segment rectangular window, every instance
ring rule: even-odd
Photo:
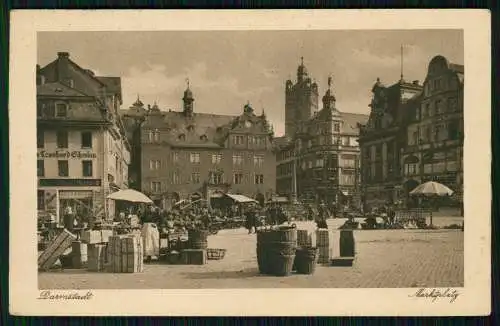
[[[448,139],[453,140],[459,139],[460,132],[459,129],[459,121],[455,120],[454,121],[450,121],[448,124]]]
[[[455,98],[449,98],[448,101],[448,109],[451,113],[452,112],[457,110],[457,99]]]
[[[172,183],[175,184],[180,184],[180,177],[178,173],[179,172],[174,171],[172,175]]]
[[[441,100],[437,100],[435,104],[435,107],[436,115],[438,115],[442,113],[441,102],[442,104]]]
[[[425,106],[425,108],[422,113],[422,118],[425,118],[429,116],[430,114],[430,105],[428,102]]]
[[[237,135],[233,137],[233,143],[236,145],[242,145],[244,142],[244,136],[240,135]]]
[[[90,132],[82,132],[81,135],[81,147],[84,148],[92,148],[92,133]]]
[[[56,117],[67,117],[67,104],[63,103],[57,103],[56,106]]]
[[[233,165],[242,165],[243,163],[243,155],[239,154],[233,154]]]
[[[316,167],[323,167],[324,165],[324,160],[323,158],[319,158],[317,159],[316,160]]]
[[[194,184],[199,184],[200,182],[200,173],[196,172],[195,172],[191,174],[191,182]]]
[[[233,176],[233,180],[234,184],[242,184],[243,182],[243,177],[244,177],[242,173],[235,173]]]
[[[340,123],[335,123],[334,126],[334,132],[340,132]]]
[[[263,184],[264,182],[264,175],[262,174],[256,174],[255,177],[255,184]]]
[[[58,163],[58,176],[63,177],[68,177],[69,175],[69,170],[68,161],[66,160],[59,160]]]
[[[263,167],[264,165],[264,156],[262,155],[256,155],[258,154],[254,155],[254,166],[257,167]]]
[[[153,181],[151,183],[151,190],[153,193],[157,193],[161,192],[161,182]]]
[[[57,131],[56,136],[57,147],[60,148],[68,148],[68,132],[66,131]]]
[[[349,146],[349,137],[342,137],[342,141],[344,146]]]
[[[45,174],[43,173],[45,172],[44,167],[44,160],[37,160],[37,176],[42,176],[42,178]]]
[[[173,152],[172,155],[172,159],[173,163],[177,163],[179,160],[179,153],[177,152]]]
[[[212,164],[220,164],[222,160],[222,154],[220,153],[215,153],[217,154],[212,154],[211,158],[212,160]]]
[[[215,172],[210,172],[209,175],[209,179],[211,184],[215,184],[215,185],[224,183],[223,182],[223,173]]]
[[[150,160],[150,170],[159,170],[161,167],[161,161],[159,160]]]
[[[44,148],[44,130],[37,129],[37,148]]]
[[[190,162],[193,164],[199,164],[200,162],[200,153],[190,153]]]
[[[83,177],[91,177],[93,174],[93,162],[89,160],[84,160],[83,162],[82,160]]]

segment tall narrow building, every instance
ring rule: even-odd
[[[292,138],[298,130],[299,131],[303,122],[309,120],[318,109],[318,85],[312,81],[303,62],[303,58],[301,58],[301,63],[297,69],[297,80],[295,84],[290,79],[286,81],[285,86],[285,135]]]

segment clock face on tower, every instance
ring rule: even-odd
[[[245,120],[245,126],[246,128],[250,128],[252,125],[252,123],[251,122],[247,120],[246,122]]]

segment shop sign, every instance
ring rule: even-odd
[[[37,154],[38,159],[43,158],[41,159],[45,158],[74,159],[93,159],[97,158],[97,154],[92,152],[72,151],[58,151],[52,152],[44,151],[41,151],[37,152]]]
[[[101,184],[101,179],[40,179],[39,182],[39,186],[44,187],[54,187],[61,186],[59,187],[69,186],[73,186],[100,187],[102,183]]]

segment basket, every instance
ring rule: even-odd
[[[220,260],[224,258],[226,251],[226,249],[208,248],[207,251],[207,259],[210,260]]]

